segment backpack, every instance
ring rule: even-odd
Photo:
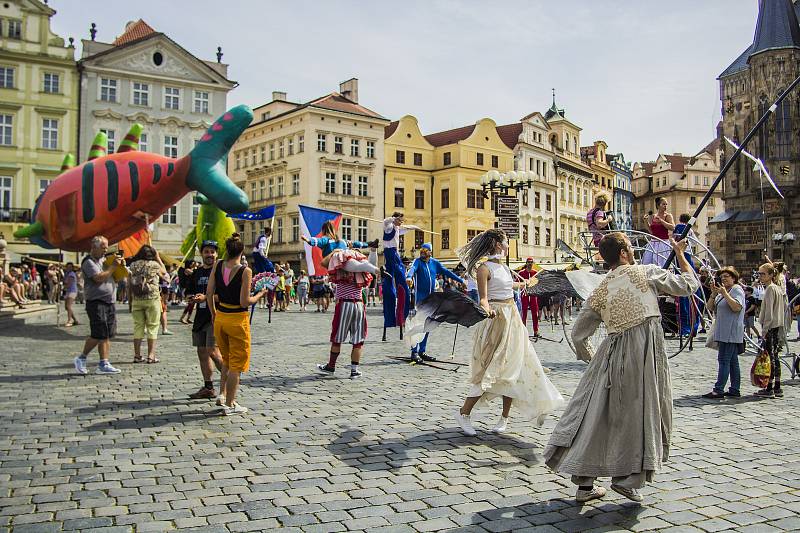
[[[155,294],[159,294],[159,287],[157,278],[154,280],[152,276],[148,276],[145,268],[141,267],[139,268],[131,269],[131,277],[130,288],[132,295],[136,298],[150,298]]]

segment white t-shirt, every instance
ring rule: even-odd
[[[409,231],[407,228],[399,227],[394,225],[394,217],[389,217],[383,221],[383,230],[384,234],[383,245],[384,248],[399,248],[399,237]],[[393,236],[390,239],[386,240],[387,233],[390,233],[394,230]]]

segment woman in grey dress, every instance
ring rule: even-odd
[[[558,423],[544,452],[546,464],[555,471],[571,474],[573,483],[577,485],[576,501],[583,502],[603,497],[607,491],[601,486],[593,486],[596,477],[611,477],[613,490],[634,501],[643,501],[638,491],[668,457],[672,422],[672,404],[670,374],[663,341],[664,337],[657,297],[660,292],[676,296],[689,296],[699,288],[699,282],[684,255],[686,241],[670,241],[681,270],[681,275],[673,274],[656,265],[636,265],[630,241],[623,233],[610,233],[601,240],[598,251],[611,270],[586,301],[573,327],[572,336],[579,358],[589,363],[575,393]],[[603,321],[608,334],[595,353],[589,339]]]

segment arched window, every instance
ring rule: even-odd
[[[784,100],[777,108],[775,112],[775,143],[776,157],[780,159],[789,159],[792,155],[792,141],[791,134],[792,130],[791,117],[791,107],[790,102]]]

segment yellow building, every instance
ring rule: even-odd
[[[589,165],[594,176],[594,184],[592,189],[595,198],[599,195],[604,195],[610,203],[614,197],[614,172],[610,164],[610,159],[607,154],[607,145],[604,140],[594,141],[593,146],[581,147],[581,157],[584,163]],[[608,209],[612,207],[609,204]]]
[[[387,192],[386,212],[403,211],[411,223],[441,234],[432,236],[419,231],[414,233],[412,243],[407,235],[401,251],[409,255],[424,242],[429,241],[433,244],[435,257],[445,260],[456,259],[455,250],[481,231],[494,227],[495,218],[490,199],[483,196],[480,181],[481,176],[491,170],[507,172],[513,169],[513,150],[506,146],[498,134],[495,122],[488,118],[481,119],[475,124],[422,137],[415,118],[408,115],[388,128],[385,143],[386,188]],[[512,242],[511,255],[517,257],[516,248]],[[411,203],[405,200],[414,194]],[[420,164],[415,165],[415,158]]]
[[[56,12],[44,3],[34,0],[8,0],[0,5],[0,229],[9,242],[9,251],[13,253],[12,260],[16,260],[16,254],[40,253],[45,251],[27,242],[15,242],[11,235],[19,227],[28,223],[36,199],[59,173],[65,152],[76,152],[78,86],[73,44],[65,45],[64,40],[50,31],[50,19]]]

